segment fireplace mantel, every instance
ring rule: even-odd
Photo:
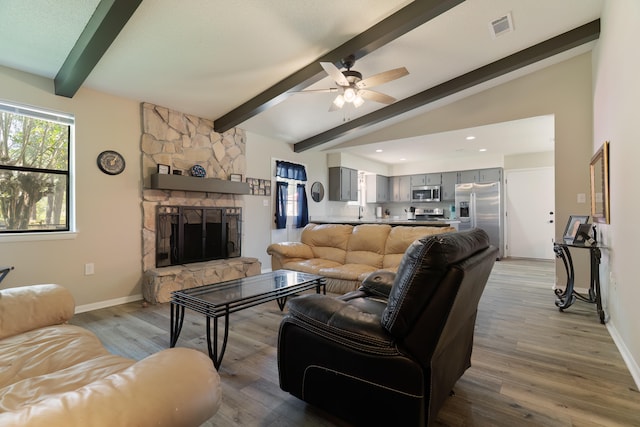
[[[213,193],[240,194],[249,194],[249,185],[245,182],[230,181],[214,178],[203,178],[179,175],[161,174],[152,174],[150,177],[150,189],[189,191]]]

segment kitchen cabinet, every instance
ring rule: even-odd
[[[488,168],[486,169],[475,170],[459,171],[458,174],[458,183],[471,183],[498,182],[502,182],[502,168]]]
[[[481,169],[479,172],[479,182],[502,182],[502,168],[490,168],[488,169]]]
[[[457,182],[460,183],[474,183],[478,182],[479,176],[479,171],[477,170],[469,170],[465,171],[458,171],[457,174]]]
[[[411,176],[397,176],[391,178],[391,194],[390,201],[397,202],[411,202]]]
[[[425,185],[440,185],[442,184],[441,173],[430,173],[425,175]]]
[[[426,174],[422,174],[418,175],[411,175],[410,178],[411,187],[418,186],[422,186],[426,185]]]
[[[358,171],[356,170],[344,167],[331,167],[329,170],[329,195],[328,199],[331,201],[358,201]]]
[[[442,185],[441,183],[441,201],[451,201],[455,200],[455,185],[457,184],[457,180],[458,176],[457,172],[445,172],[441,174]]]
[[[379,175],[366,175],[366,203],[374,203],[389,202],[389,178],[385,176]]]

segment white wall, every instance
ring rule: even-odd
[[[632,370],[636,383],[640,386],[640,312],[638,305],[640,298],[640,287],[638,281],[638,244],[640,237],[637,214],[640,210],[640,200],[636,177],[640,155],[640,139],[638,135],[638,102],[640,98],[640,57],[637,44],[640,39],[640,2],[636,0],[606,1],[602,19],[602,29],[598,46],[594,52],[593,71],[594,123],[593,153],[597,150],[604,141],[610,141],[610,182],[611,218],[609,226],[602,226],[603,240],[611,249],[603,251],[603,264],[602,285],[607,313],[610,318],[608,325]]]
[[[326,194],[328,187],[328,168],[326,158],[326,154],[317,152],[295,153],[289,144],[247,131],[246,145],[247,177],[272,180],[272,193],[270,197],[249,195],[244,196],[245,206],[243,229],[243,256],[258,258],[261,262],[263,270],[271,268],[271,262],[265,248],[273,241],[282,240],[272,237],[272,233],[282,233],[274,228],[274,212],[275,188],[273,160],[283,160],[306,165],[308,182],[306,186],[308,198],[310,217],[323,215],[329,209]],[[319,203],[313,201],[310,197],[310,189],[312,182],[321,182],[325,188],[325,198]]]
[[[116,299],[139,298],[142,269],[141,258],[141,229],[142,219],[140,199],[140,108],[138,102],[111,96],[83,88],[71,99],[55,96],[52,80],[0,67],[0,99],[75,114],[76,124],[75,154],[77,235],[70,240],[29,240],[25,237],[0,236],[0,264],[16,266],[3,282],[2,288],[37,283],[58,283],[70,289],[78,306]],[[126,161],[126,170],[116,177],[103,174],[96,166],[96,156],[105,149],[116,150],[123,154]],[[84,263],[95,263],[95,275],[84,276]]]

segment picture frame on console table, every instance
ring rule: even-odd
[[[570,215],[569,219],[565,228],[563,235],[563,239],[573,242],[578,232],[580,225],[588,223],[589,215]]]
[[[170,169],[171,169],[169,165],[162,164],[158,164],[157,167],[157,173],[160,174],[170,174]]]
[[[242,175],[240,174],[230,174],[230,178],[229,176],[230,181],[237,182],[242,182]]]

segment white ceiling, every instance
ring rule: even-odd
[[[86,80],[85,85],[93,89],[136,100],[149,102],[215,120],[410,3],[405,0],[295,0],[237,0],[144,0]],[[468,0],[357,61],[354,68],[365,77],[404,65],[411,74],[398,80],[376,87],[378,91],[402,99],[591,21],[600,16],[603,0]],[[0,5],[3,24],[0,28],[0,65],[51,78],[55,76],[99,1],[95,0],[3,0]],[[467,155],[480,145],[490,150],[511,155],[515,145],[503,143],[517,139],[520,152],[533,152],[553,149],[553,129],[549,132],[549,116],[437,135],[429,135],[375,144],[386,151],[376,154],[370,145],[340,149],[395,165],[403,158],[419,161],[419,155]],[[239,125],[248,131],[290,143],[294,143],[378,109],[383,105],[368,101],[361,108],[327,112],[335,94],[295,94]],[[489,22],[510,12],[516,30],[496,38],[492,37]],[[377,128],[406,119],[414,112],[341,138],[320,148],[325,149],[358,137]],[[546,65],[591,48],[587,46],[545,61]],[[330,78],[325,78],[307,89],[335,87]],[[475,146],[464,145],[460,138],[470,132],[476,135]],[[483,88],[536,68],[531,67],[485,84]],[[438,153],[439,147],[448,147],[449,151]]]

